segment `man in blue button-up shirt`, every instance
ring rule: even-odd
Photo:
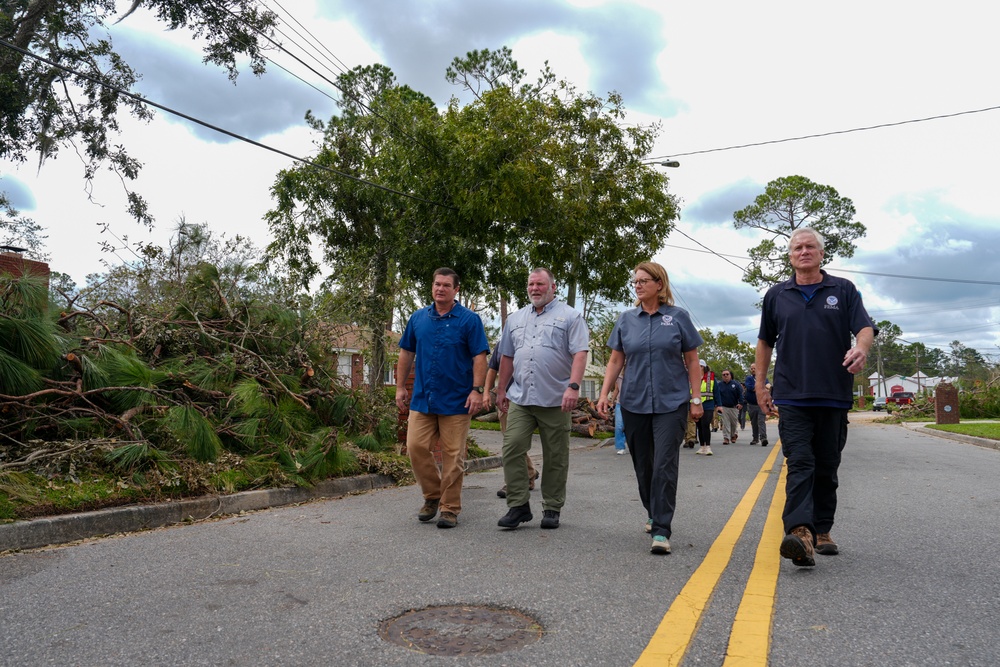
[[[544,467],[541,483],[543,515],[541,528],[558,528],[561,509],[564,503],[569,461],[569,439],[572,411],[577,405],[589,347],[589,332],[581,313],[555,299],[556,283],[549,269],[539,268],[530,272],[527,291],[531,304],[511,315],[506,322],[500,345],[501,358],[497,395],[498,409],[509,413],[504,438],[503,461],[509,511],[497,524],[509,530],[533,518],[529,505],[529,479],[524,457],[530,448],[533,431],[537,428],[541,439]]]
[[[434,303],[414,313],[409,320],[399,343],[400,351],[397,373],[396,403],[400,410],[409,409],[407,447],[415,477],[421,487],[425,501],[417,516],[420,521],[431,521],[440,509],[439,528],[455,527],[461,508],[461,494],[464,474],[466,443],[471,417],[482,408],[488,343],[482,321],[477,314],[458,303],[459,277],[451,268],[441,268],[434,272],[432,291]],[[431,448],[440,439],[443,468],[439,471]],[[405,385],[414,361],[416,365],[412,399]]]

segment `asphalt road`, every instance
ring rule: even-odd
[[[841,471],[840,511],[833,533],[842,550],[837,557],[820,557],[816,568],[795,568],[768,546],[774,531],[767,514],[779,486],[781,457],[768,467],[772,448],[749,447],[749,429],[734,446],[715,445],[710,459],[684,449],[671,556],[652,556],[629,458],[589,441],[574,440],[567,502],[559,530],[539,530],[540,492],[532,493],[535,520],[515,531],[500,531],[495,522],[507,509],[495,493],[503,478],[499,470],[468,475],[459,527],[448,531],[415,520],[421,501],[416,487],[399,488],[65,546],[14,553],[0,559],[0,665],[542,665],[560,666],[658,664],[718,665],[1000,666],[1000,581],[993,542],[1000,512],[1000,452],[872,422],[853,424]],[[398,646],[380,637],[382,621],[436,604],[519,610],[537,621],[538,641],[493,655],[441,657]],[[503,631],[490,627],[480,629],[480,640],[504,646]],[[732,539],[732,558],[724,558],[726,536]],[[745,617],[743,609],[756,606],[766,611]],[[740,507],[747,508],[745,525],[740,526]]]

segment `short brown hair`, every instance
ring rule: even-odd
[[[432,279],[438,276],[452,277],[453,287],[458,288],[460,283],[458,273],[449,267],[442,267],[435,270],[432,276]]]

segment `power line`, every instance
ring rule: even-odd
[[[338,57],[287,9],[277,0],[270,0],[280,9],[306,33],[313,41],[313,47],[317,46],[330,55],[336,62],[327,58],[325,59],[345,74],[350,68]],[[301,34],[296,31],[297,34]]]
[[[363,109],[373,116],[381,120],[398,133],[406,137],[415,145],[419,145],[429,153],[433,155],[434,151],[428,146],[406,131],[400,128],[390,120],[377,112],[367,105],[358,97],[346,90],[337,83],[329,79],[296,55],[287,50],[283,45],[273,39],[270,35],[254,26],[246,24],[252,29],[276,48],[289,56],[328,83],[336,88],[347,98],[355,102]],[[220,4],[220,8],[230,14],[235,20],[240,21],[239,17],[234,12],[224,5]],[[288,38],[283,31],[281,34]],[[332,70],[325,68],[333,74]],[[317,57],[311,56],[317,61]],[[435,204],[441,206],[445,205]]]
[[[854,128],[766,141],[701,150],[671,154],[648,159],[657,160],[725,151],[811,139],[885,128],[917,123],[1000,110],[1000,106],[993,106],[980,109],[971,110],[907,120]]]
[[[843,273],[852,273],[892,278],[918,280],[936,282],[972,284],[995,286],[1000,286],[1000,281],[984,281],[967,279],[919,276],[853,270],[829,266],[824,266],[823,269]],[[745,272],[744,268],[727,259],[731,257],[737,259],[750,260],[749,257],[739,255],[720,253],[703,244],[675,227],[674,230],[701,246],[704,250],[665,243],[663,247],[667,247],[706,254],[712,254],[721,258]]]
[[[45,63],[60,70],[95,83],[143,104],[149,105],[171,114],[233,138],[332,174],[403,197],[449,210],[458,210],[451,206],[423,198],[413,194],[400,191],[317,163],[220,127],[135,94],[88,74],[80,72],[10,43],[0,38],[0,45]]]

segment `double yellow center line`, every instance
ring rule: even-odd
[[[771,474],[780,449],[778,442],[773,449],[702,562],[673,602],[644,651],[635,663],[636,667],[657,666],[679,666],[700,624],[702,616],[721,577],[729,563],[736,543],[740,537],[764,487]],[[761,667],[767,665],[775,592],[780,563],[777,554],[784,533],[781,519],[784,497],[785,467],[782,466],[777,486],[769,509],[751,573],[733,624],[724,667]]]

